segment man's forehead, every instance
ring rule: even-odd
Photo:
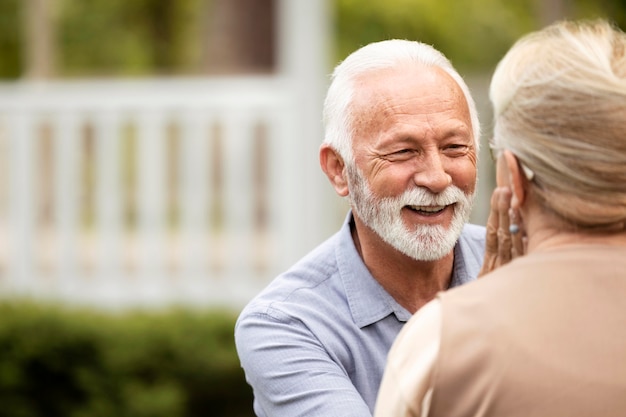
[[[444,70],[438,67],[412,63],[406,63],[397,67],[374,69],[358,75],[353,81],[352,111],[372,109],[374,105],[384,106],[386,101],[403,94],[409,89],[418,90],[422,93],[439,92],[446,90],[453,92],[457,99],[465,101],[464,93],[456,81]]]
[[[353,128],[360,129],[386,120],[404,106],[404,110],[409,109],[418,113],[422,111],[426,114],[432,110],[440,110],[448,105],[450,109],[457,109],[469,120],[469,111],[465,97],[462,90],[456,81],[446,72],[440,68],[414,64],[410,66],[394,68],[387,68],[370,71],[360,75],[354,86],[354,95],[349,109],[353,124]]]

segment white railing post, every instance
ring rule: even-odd
[[[320,170],[318,160],[318,150],[323,138],[322,121],[322,104],[327,83],[325,76],[329,71],[329,18],[330,0],[280,0],[278,4],[279,38],[279,67],[281,72],[289,81],[294,101],[294,124],[291,139],[298,142],[297,150],[289,156],[296,159],[296,170],[288,173],[290,177],[289,192],[294,200],[287,219],[289,236],[283,237],[291,242],[290,257],[294,260],[329,236],[339,226],[331,220],[337,216],[333,199],[337,198]]]
[[[310,132],[301,127],[300,96],[293,94],[291,80],[281,76],[218,80],[184,80],[169,83],[69,82],[52,83],[37,89],[0,84],[0,112],[5,119],[9,170],[8,215],[12,236],[6,237],[9,267],[0,279],[3,287],[20,295],[30,295],[105,307],[158,306],[176,302],[239,308],[305,251],[310,229],[323,228],[306,213],[308,204],[323,205],[311,184],[302,144],[311,140]],[[58,269],[39,268],[37,208],[38,190],[50,184],[53,188],[53,236],[57,258],[49,265]],[[124,210],[128,210],[123,171],[128,167],[123,139],[137,142],[130,165],[134,170],[136,230],[126,230]],[[36,163],[43,122],[50,127],[51,154],[40,156],[52,160],[52,177],[38,184],[40,168]],[[180,216],[177,229],[167,230],[166,190],[171,160],[178,168],[173,190]],[[82,204],[83,191],[95,197],[93,232],[80,222],[89,207]],[[167,158],[169,122],[178,127],[174,151],[178,152],[178,163]],[[86,234],[93,234],[94,246],[82,247]],[[93,142],[93,158],[85,159],[83,152]],[[176,263],[168,264],[169,249],[177,251]],[[96,178],[87,185],[82,173],[93,172]],[[93,269],[87,267],[85,254],[93,254]],[[136,240],[135,247],[127,242],[128,234]],[[305,156],[316,161],[316,155],[309,153]],[[218,205],[220,216],[212,218]],[[93,192],[83,187],[94,186]]]
[[[178,166],[179,170],[178,196],[180,215],[180,225],[181,229],[179,250],[181,259],[180,272],[184,279],[181,283],[181,290],[188,299],[202,299],[206,286],[211,279],[206,272],[209,266],[208,260],[210,247],[206,244],[209,240],[208,215],[213,196],[210,191],[209,174],[209,128],[213,122],[212,118],[208,118],[204,109],[186,109],[180,118],[181,126],[181,147]]]
[[[84,285],[84,281],[76,279],[79,275],[77,265],[78,256],[77,247],[77,239],[80,219],[79,198],[79,192],[81,185],[80,167],[81,159],[79,159],[80,144],[79,120],[75,111],[67,110],[58,115],[56,126],[53,122],[53,148],[54,206],[55,232],[57,248],[57,279],[59,283],[58,290],[63,297],[70,298],[77,295],[77,289]]]
[[[121,193],[122,187],[121,165],[120,161],[121,121],[116,111],[106,109],[95,115],[93,121],[95,145],[96,177],[95,183],[96,213],[96,225],[97,261],[94,279],[99,295],[108,302],[112,302],[126,291],[121,268],[123,249],[120,244],[123,240],[122,197]]]
[[[151,109],[146,109],[139,114],[137,125],[137,192],[139,231],[138,252],[139,272],[139,285],[138,290],[143,298],[149,302],[158,301],[159,296],[168,291],[164,270],[165,262],[164,242],[165,238],[165,186],[166,182],[165,169],[166,119],[164,112]]]
[[[227,249],[220,252],[225,258],[226,269],[220,283],[227,292],[234,294],[246,285],[250,280],[252,272],[251,263],[254,202],[252,196],[253,170],[253,149],[252,138],[253,126],[249,117],[240,110],[225,113],[221,121],[223,122],[223,133],[221,147],[223,151],[223,170],[224,198],[223,203],[224,229],[220,236],[223,243]]]
[[[290,266],[297,258],[302,250],[301,238],[306,229],[305,223],[310,221],[303,212],[297,211],[303,209],[301,201],[295,201],[298,197],[299,192],[294,193],[293,190],[300,188],[302,192],[306,192],[307,185],[302,174],[301,160],[294,156],[299,154],[301,145],[298,136],[297,121],[292,117],[284,117],[285,112],[276,108],[268,118],[270,125],[268,151],[268,186],[270,210],[269,227],[272,232],[272,259],[271,272],[274,276]]]
[[[33,114],[17,108],[6,113],[7,133],[9,142],[8,171],[9,176],[8,187],[9,208],[8,213],[9,233],[7,249],[9,285],[19,293],[30,293],[36,281],[35,271],[34,242],[33,235],[35,228],[35,201],[34,196],[35,185],[33,172],[35,149],[35,130]]]

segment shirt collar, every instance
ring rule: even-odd
[[[346,296],[354,322],[361,328],[381,320],[393,313],[399,321],[406,322],[412,315],[403,307],[380,285],[367,268],[357,250],[351,234],[350,225],[353,220],[351,211],[349,212],[339,234],[339,245],[336,251],[337,263],[340,276],[343,283]],[[469,270],[476,268],[467,268],[465,264],[467,258],[474,259],[470,256],[464,256],[468,243],[462,234],[454,249],[454,267],[450,287],[454,287],[473,280]]]
[[[459,286],[470,282],[476,279],[476,276],[482,265],[484,242],[484,231],[476,232],[471,232],[467,229],[475,226],[465,224],[464,230],[461,234],[457,243],[454,248],[454,260],[453,273],[449,288]]]
[[[354,322],[361,328],[381,320],[393,312],[400,321],[405,321],[412,317],[410,313],[396,302],[391,295],[387,293],[371,274],[364,263],[357,250],[351,234],[350,225],[352,221],[352,213],[349,212],[340,232],[340,243],[336,254],[339,273],[343,283],[346,296]]]

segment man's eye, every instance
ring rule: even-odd
[[[412,157],[415,153],[415,151],[411,149],[404,149],[393,152],[390,156],[390,157],[394,157],[399,159],[408,158]]]
[[[467,145],[461,144],[453,144],[444,148],[444,152],[446,152],[450,154],[462,154],[466,153],[469,148]]]
[[[414,152],[413,150],[409,149],[402,149],[400,150],[394,151],[384,155],[382,158],[388,161],[401,161],[409,159],[413,156]]]

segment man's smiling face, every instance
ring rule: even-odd
[[[461,89],[453,79],[441,69],[407,65],[399,68],[381,70],[362,76],[356,86],[357,93],[352,108],[354,113],[353,163],[348,163],[347,172],[350,185],[350,195],[356,215],[385,241],[407,255],[419,260],[432,260],[440,258],[451,251],[470,212],[476,184],[477,159],[472,127],[467,103]]]

